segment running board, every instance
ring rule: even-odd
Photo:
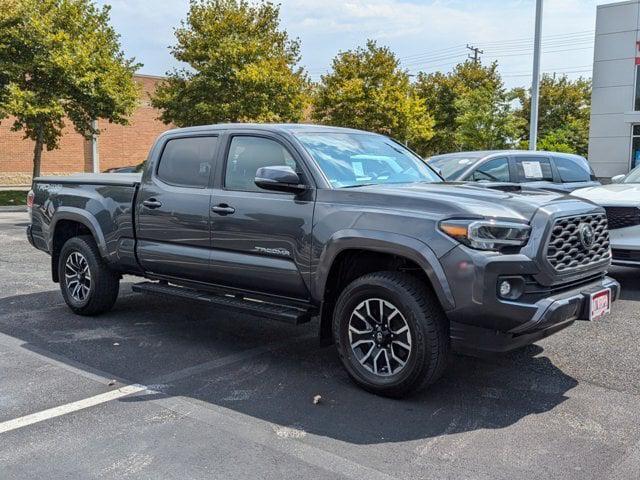
[[[172,285],[153,282],[142,282],[132,285],[132,290],[136,292],[164,296],[168,295],[181,298],[200,301],[221,308],[282,321],[293,324],[299,324],[309,322],[314,313],[312,309],[248,299],[231,295],[215,294]]]

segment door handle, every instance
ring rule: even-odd
[[[153,198],[152,198],[145,200],[141,203],[146,207],[151,209],[155,209],[158,208],[162,206],[161,202]]]
[[[232,207],[224,203],[211,207],[211,211],[217,213],[221,215],[225,215],[232,214],[235,212],[235,208]]]

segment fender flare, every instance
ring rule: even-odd
[[[343,251],[349,249],[359,249],[391,254],[408,258],[420,266],[427,275],[444,310],[452,310],[455,305],[454,298],[444,271],[436,255],[428,245],[414,238],[401,234],[362,229],[345,229],[334,233],[326,243],[318,261],[318,269],[315,276],[315,281],[312,286],[314,298],[323,301],[326,284],[330,271],[337,256]]]
[[[104,259],[108,258],[105,238],[98,221],[94,216],[85,210],[74,207],[62,206],[57,209],[50,223],[48,241],[48,248],[50,253],[53,253],[53,242],[56,226],[59,220],[69,220],[77,222],[83,225],[89,229],[95,240],[101,255]]]

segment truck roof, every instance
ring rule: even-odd
[[[252,130],[275,131],[285,132],[294,134],[297,133],[318,133],[322,132],[341,133],[365,133],[375,135],[375,133],[355,129],[331,126],[313,124],[279,123],[224,123],[218,124],[179,128],[166,131],[163,135],[173,134],[178,132],[182,133],[186,133],[217,130],[226,130],[230,129],[239,130]]]
[[[575,158],[577,157],[584,158],[579,155],[575,154],[559,152],[539,150],[533,151],[529,150],[509,149],[503,149],[501,150],[491,150],[469,151],[464,151],[445,153],[431,156],[430,159],[447,158],[457,158],[455,157],[483,159],[491,156],[498,155],[525,156],[545,155],[549,154],[560,157]]]

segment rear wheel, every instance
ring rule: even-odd
[[[101,256],[93,238],[87,235],[69,239],[63,246],[59,257],[58,270],[61,291],[67,305],[76,313],[82,315],[96,315],[106,312],[112,308],[117,298],[119,289],[119,275],[108,268]]]
[[[347,286],[338,299],[333,317],[333,335],[341,359],[351,378],[364,389],[380,395],[399,397],[436,381],[444,371],[449,354],[449,340],[446,316],[431,289],[417,278],[403,272],[378,272],[360,277]]]

